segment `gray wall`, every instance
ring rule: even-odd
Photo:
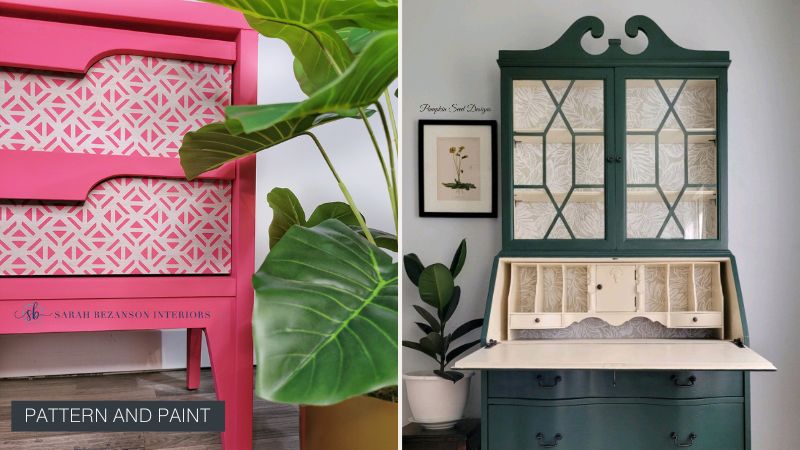
[[[654,19],[675,42],[690,49],[730,50],[732,62],[729,74],[729,118],[730,246],[737,258],[753,348],[776,364],[779,372],[752,375],[752,424],[754,449],[796,448],[800,440],[799,413],[800,353],[795,346],[800,339],[800,304],[796,282],[800,273],[800,236],[796,231],[800,217],[797,196],[800,191],[800,149],[795,132],[800,122],[800,86],[797,80],[800,67],[800,29],[795,25],[800,16],[800,2],[789,0],[765,2],[741,1],[646,1],[576,0],[559,9],[555,2],[511,0],[476,1],[450,0],[404,0],[403,5],[402,70],[403,130],[403,222],[404,252],[417,252],[425,262],[448,261],[461,236],[468,239],[469,253],[465,269],[458,280],[463,289],[462,306],[456,317],[459,321],[482,315],[484,306],[491,260],[499,249],[500,221],[492,219],[423,219],[417,216],[417,120],[422,119],[499,119],[499,71],[495,62],[498,49],[534,49],[548,46],[575,20],[584,15],[598,15],[606,24],[606,37],[624,37],[623,22],[632,15],[644,14]],[[472,103],[493,108],[491,113],[419,113],[420,103],[443,105]],[[403,285],[404,336],[418,336],[411,304],[419,299],[407,278]],[[403,371],[429,369],[431,364],[414,351],[403,349]],[[479,415],[479,395],[474,382],[468,415]],[[404,403],[403,418],[409,419],[408,407]]]

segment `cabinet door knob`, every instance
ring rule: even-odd
[[[682,443],[679,443],[677,433],[671,431],[670,437],[673,441],[674,445],[677,447],[692,447],[697,436],[695,433],[690,433],[688,436],[688,440]]]
[[[692,319],[692,322],[696,322],[694,323],[698,322],[698,317],[694,316]]]
[[[622,163],[623,159],[621,156],[617,156],[615,159],[616,162],[618,163]]]
[[[603,287],[602,284],[597,284],[596,287],[597,290],[602,290]]]
[[[612,156],[608,156],[607,158],[606,156],[606,161],[609,163],[613,163],[614,161],[614,157]]]
[[[556,433],[553,438],[552,442],[544,442],[544,434],[540,432],[536,434],[536,438],[540,447],[551,448],[558,446],[558,441],[562,440],[562,436],[560,433]]]
[[[537,318],[534,319],[535,324],[536,323],[540,323],[541,321],[541,319],[537,317]]]

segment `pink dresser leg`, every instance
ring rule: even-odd
[[[226,431],[222,433],[222,447],[226,450],[252,449],[253,374],[252,349],[245,354],[241,350],[243,346],[236,345],[233,328],[217,322],[216,325],[206,329],[206,335],[215,387],[218,399],[225,401],[225,421]]]
[[[201,353],[202,345],[202,329],[196,328],[187,329],[187,346],[186,369],[186,385],[188,390],[195,390],[199,388],[200,382]]]

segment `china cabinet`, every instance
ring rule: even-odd
[[[624,24],[629,38],[645,34],[648,46],[638,54],[624,52],[619,39],[608,39],[608,49],[596,55],[583,50],[581,39],[589,32],[595,40],[604,34],[603,22],[593,16],[579,19],[554,44],[541,50],[500,52],[502,111],[502,249],[493,263],[481,348],[456,363],[455,368],[482,370],[483,449],[508,450],[553,447],[568,449],[650,449],[675,447],[749,449],[749,371],[775,370],[774,366],[750,348],[735,259],[727,249],[726,206],[726,112],[728,52],[687,50],[678,46],[648,17],[634,16]]]
[[[250,448],[252,437],[252,338],[251,331],[255,171],[254,158],[238,160],[191,181],[185,179],[177,153],[184,134],[223,117],[226,106],[256,102],[257,36],[239,13],[214,5],[184,1],[0,0],[0,334],[162,329],[187,329],[187,388],[198,388],[202,334],[206,335],[217,397],[225,402],[226,427],[221,439],[224,449]]]

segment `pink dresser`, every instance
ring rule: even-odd
[[[223,118],[227,105],[256,103],[257,35],[239,14],[213,5],[175,0],[0,0],[0,334],[185,328],[188,332],[187,388],[198,387],[201,334],[206,333],[217,396],[226,403],[226,430],[222,436],[225,449],[251,448],[252,420],[252,340],[251,333],[255,159],[234,162],[192,181],[185,180],[177,153],[184,133]]]

